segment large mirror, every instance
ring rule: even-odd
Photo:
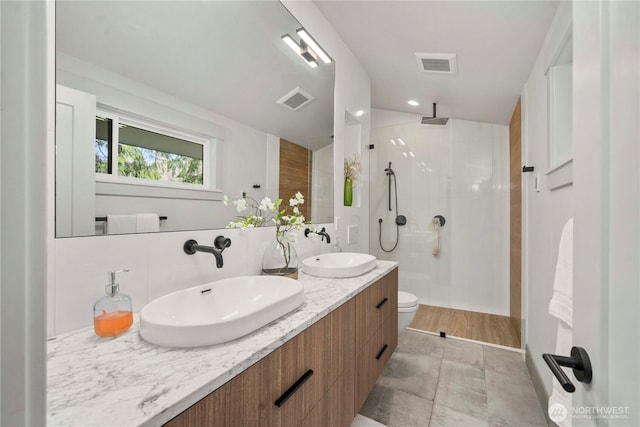
[[[333,101],[335,65],[318,59],[311,64],[282,40],[287,33],[305,49],[297,31],[302,27],[278,1],[144,1],[56,1],[56,237],[223,228],[237,214],[233,207],[222,204],[224,194],[232,198],[249,197],[259,201],[264,197],[289,199],[297,190],[305,194],[304,216],[317,223],[333,221]]]

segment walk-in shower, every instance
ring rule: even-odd
[[[399,227],[406,225],[407,221],[406,216],[398,214],[398,199],[397,182],[395,173],[391,167],[392,162],[389,162],[387,168],[383,170],[388,178],[388,210],[392,212],[392,188],[391,183],[393,179],[394,189],[393,193],[395,196],[395,210],[396,218],[395,216],[396,234],[395,243],[391,249],[386,249],[382,242],[382,228],[383,218],[378,218],[379,230],[378,234],[380,247],[383,251],[388,253],[394,251],[397,247],[399,243]]]
[[[509,316],[509,178],[508,131],[507,126],[450,119],[445,126],[424,126],[420,120],[422,115],[374,110],[370,140],[375,148],[370,151],[370,253],[379,258],[399,262],[399,289],[418,296],[420,304]],[[438,216],[446,218],[446,227],[433,219]]]

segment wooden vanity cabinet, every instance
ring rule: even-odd
[[[393,271],[286,343],[282,346],[168,422],[165,426],[176,427],[215,426],[260,426],[349,427],[397,344],[397,268]],[[357,336],[360,332],[369,334],[365,342]],[[376,360],[379,350],[387,344],[385,351]],[[385,298],[389,299],[381,307],[375,308]],[[363,321],[363,315],[371,324]],[[300,386],[292,390],[298,382]],[[362,342],[363,348],[357,347]]]
[[[356,411],[360,409],[392,354],[397,346],[397,323],[398,319],[397,308],[398,282],[397,269],[394,270],[371,286],[356,299],[356,361],[354,398]]]

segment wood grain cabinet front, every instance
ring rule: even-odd
[[[397,268],[286,343],[281,347],[165,424],[171,427],[220,426],[226,427],[277,426],[332,427],[349,426],[397,345]],[[361,333],[366,335],[366,339],[359,337]]]

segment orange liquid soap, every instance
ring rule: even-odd
[[[123,311],[119,310],[107,313],[104,309],[102,313],[94,318],[94,329],[96,334],[103,337],[116,337],[127,331],[133,325],[133,313],[130,311]]]

